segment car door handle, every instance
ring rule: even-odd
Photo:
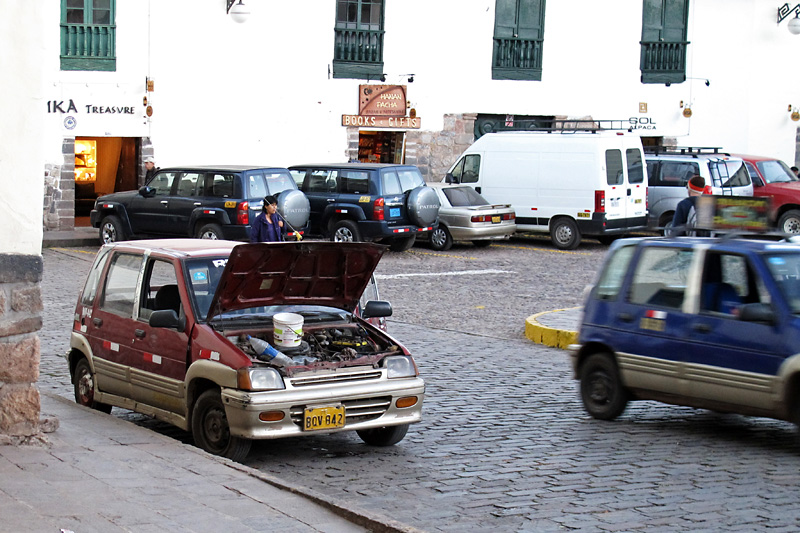
[[[634,318],[631,314],[627,313],[620,313],[619,315],[618,313],[618,318],[620,321],[628,323],[633,322]]]
[[[145,337],[145,331],[140,329],[136,329],[134,333],[137,338],[142,339]]]
[[[627,189],[627,196],[631,196],[632,195],[632,191],[631,189]]]
[[[337,201],[333,198],[329,198],[325,200],[329,203],[331,203]]]
[[[168,201],[167,200],[163,200],[159,202],[166,207],[168,205]]]
[[[198,207],[202,205],[202,202],[194,202],[194,206]]]
[[[103,320],[99,318],[93,318],[92,321],[95,326],[98,327],[102,326],[103,322]]]
[[[700,333],[710,333],[712,329],[710,325],[705,323],[698,323],[692,325],[692,329]]]

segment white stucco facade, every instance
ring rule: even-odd
[[[642,0],[547,2],[545,15],[542,81],[503,81],[490,79],[495,0],[385,0],[384,83],[408,85],[408,98],[421,120],[421,131],[442,132],[446,116],[471,113],[550,116],[622,120],[645,126],[640,135],[669,138],[681,146],[719,146],[727,151],[779,157],[792,166],[796,159],[797,122],[791,121],[788,105],[800,107],[800,72],[789,62],[800,46],[800,36],[791,35],[777,20],[777,5],[758,0],[690,1],[686,82],[669,85],[641,84],[639,64],[642,17]],[[357,114],[358,86],[367,80],[331,78],[336,1],[299,2],[245,1],[252,13],[245,23],[237,24],[225,13],[225,0],[116,0],[116,72],[61,71],[58,67],[60,0],[40,1],[46,31],[41,109],[45,130],[41,138],[48,163],[61,164],[64,139],[78,136],[147,138],[159,165],[242,163],[287,166],[300,163],[347,160],[348,133],[341,116]],[[147,96],[154,112],[148,120],[142,98]],[[692,107],[692,118],[682,116],[685,105]],[[153,80],[154,91],[145,91],[146,78]]]

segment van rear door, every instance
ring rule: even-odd
[[[628,199],[626,211],[626,216],[630,221],[629,226],[639,225],[640,221],[638,222],[634,219],[640,219],[645,218],[647,214],[647,173],[642,149],[639,147],[628,147],[625,151],[626,168],[629,188]]]
[[[646,216],[646,190],[647,186],[646,173],[644,168],[642,150],[636,146],[631,148],[610,148],[605,151],[606,175],[605,202],[605,210],[608,229],[614,229],[642,225],[643,220],[636,220]]]

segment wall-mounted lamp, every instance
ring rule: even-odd
[[[227,7],[226,12],[234,21],[238,23],[242,23],[246,21],[250,14],[249,8],[243,4],[243,0],[238,0],[238,2],[235,0],[227,0]]]
[[[407,77],[407,82],[410,83],[414,82],[414,78],[415,74],[401,74],[400,77]]]
[[[684,100],[681,100],[679,106],[679,107],[684,109],[683,110],[682,115],[687,118],[690,118],[692,115],[692,111],[689,103],[684,104]]]
[[[790,112],[790,116],[791,120],[796,122],[800,120],[800,112],[790,104],[789,103],[788,110]]]
[[[779,25],[782,21],[793,13],[796,16],[787,23],[787,28],[789,32],[795,35],[800,34],[800,4],[798,4],[793,8],[790,9],[788,2],[779,7],[778,10],[778,17],[777,21]]]
[[[706,86],[710,86],[710,80],[705,78],[698,78],[692,77],[688,77],[685,79],[696,80],[700,80],[704,81]]]

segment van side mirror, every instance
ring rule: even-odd
[[[364,319],[378,317],[387,317],[392,316],[393,311],[390,303],[386,301],[368,301],[362,310],[361,317]]]
[[[146,198],[155,196],[157,190],[152,187],[148,186],[143,186],[138,190],[139,194],[140,195]]]
[[[455,178],[451,172],[448,172],[445,177],[445,183],[451,184],[455,183],[459,183],[459,181]]]
[[[743,321],[765,323],[770,325],[775,323],[775,316],[774,312],[769,304],[761,303],[753,303],[749,304],[746,304],[739,307],[739,319]]]

